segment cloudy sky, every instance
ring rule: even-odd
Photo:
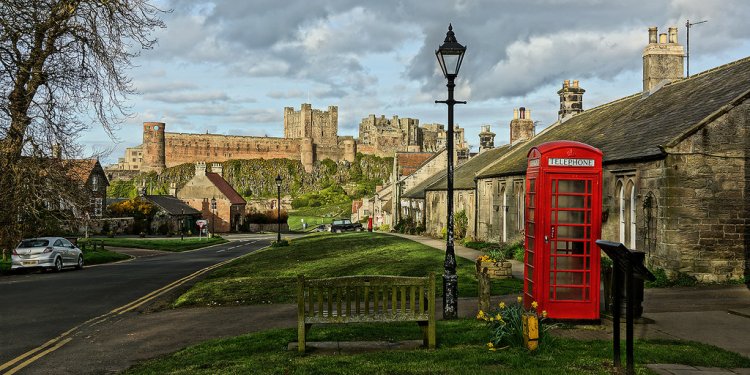
[[[539,130],[556,121],[559,99],[556,93],[565,79],[580,80],[586,109],[641,91],[641,53],[648,40],[648,26],[658,26],[660,34],[672,26],[679,26],[679,42],[685,44],[685,21],[709,21],[691,28],[691,75],[750,55],[750,2],[739,0],[608,1],[604,0],[423,0],[358,0],[214,0],[158,0],[157,4],[173,12],[163,15],[168,28],[156,32],[160,44],[134,61],[138,66],[129,73],[140,94],[129,97],[133,115],[115,133],[114,141],[95,128],[80,140],[92,151],[112,150],[103,164],[115,162],[125,149],[142,142],[142,121],[165,121],[167,132],[212,133],[237,135],[282,136],[284,107],[309,102],[316,108],[339,107],[339,135],[357,135],[359,121],[370,114],[418,118],[421,123],[447,123],[446,105],[433,103],[446,97],[445,83],[433,53],[442,42],[450,22],[460,43],[469,46],[457,83],[456,99],[469,102],[456,108],[456,122],[466,128],[469,144],[477,146],[480,125],[489,124],[497,135],[496,144],[506,143],[513,107],[529,107]]]

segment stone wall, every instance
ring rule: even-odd
[[[478,180],[477,185],[479,202],[476,233],[476,238],[483,241],[496,242],[507,242],[516,240],[522,235],[525,192],[525,176],[510,176]]]
[[[665,186],[662,216],[664,231],[662,238],[658,241],[660,253],[654,254],[652,261],[668,270],[677,270],[692,274],[702,281],[740,280],[747,274],[748,248],[748,172],[748,152],[750,143],[747,125],[750,121],[750,102],[746,102],[716,119],[694,134],[673,147],[667,148],[668,157],[665,162]]]
[[[264,159],[283,158],[295,160],[300,160],[300,144],[299,140],[279,138],[238,136],[207,134],[166,133],[165,138],[166,166],[170,167],[186,163],[192,163],[198,160],[207,160],[218,162],[240,159]]]
[[[425,200],[428,207],[425,216],[425,230],[430,236],[441,237],[443,228],[447,228],[447,191],[427,191]],[[474,229],[474,221],[475,203],[474,192],[470,190],[454,190],[454,225],[456,221],[455,216],[457,212],[464,210],[468,219],[466,235],[473,237]],[[457,236],[454,240],[461,240]]]

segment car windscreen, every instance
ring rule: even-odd
[[[335,220],[337,221],[333,221],[333,225],[340,225],[344,223],[344,222],[340,220]]]
[[[31,239],[27,240],[22,240],[18,246],[18,248],[28,248],[41,247],[45,247],[49,245],[49,241],[44,239]]]

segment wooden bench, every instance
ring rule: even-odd
[[[351,276],[306,280],[303,275],[298,276],[297,300],[298,304],[298,352],[305,352],[307,334],[313,324],[328,324],[378,322],[417,322],[422,329],[424,346],[431,349],[435,348],[436,337],[435,324],[435,274],[431,273],[426,277],[376,276]]]

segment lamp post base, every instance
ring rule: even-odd
[[[453,274],[454,275],[443,274],[443,319],[455,319],[458,317],[457,312],[458,298],[457,275]]]

